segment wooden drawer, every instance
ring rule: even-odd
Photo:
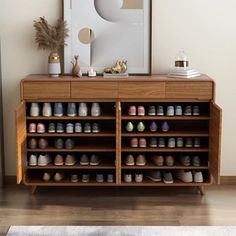
[[[93,81],[90,81],[86,82],[71,82],[71,98],[86,99],[86,98],[91,99],[101,99],[118,98],[118,83],[116,82],[109,82],[105,81],[97,82]]]
[[[166,99],[205,99],[209,100],[213,99],[213,83],[211,82],[192,82],[188,81],[184,82],[176,81],[178,82],[166,82]]]
[[[140,98],[144,99],[161,98],[165,98],[165,82],[149,82],[147,81],[143,82],[139,82],[133,81],[135,82],[128,82],[124,83],[120,82],[119,85],[119,98],[128,98],[140,99]]]
[[[57,81],[59,82],[24,82],[23,85],[23,99],[57,99],[70,98],[70,82],[61,82]]]

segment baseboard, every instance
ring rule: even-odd
[[[236,176],[221,176],[220,181],[221,179],[221,185],[236,185]],[[12,185],[16,184],[16,176],[5,176],[4,180],[4,184],[7,185]]]

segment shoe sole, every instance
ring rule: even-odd
[[[163,180],[161,179],[156,179],[150,176],[147,176],[147,178],[148,178],[155,182],[161,182]]]
[[[135,163],[125,163],[126,166],[135,166]]]
[[[101,163],[99,162],[97,163],[89,163],[90,166],[97,166]]]
[[[65,164],[63,163],[54,163],[55,166],[63,166]]]
[[[65,166],[74,166],[76,163],[71,164],[73,163],[65,163]]]
[[[136,163],[136,166],[145,166],[147,164],[145,163]]]
[[[136,116],[136,113],[129,113],[129,116]]]
[[[173,181],[168,181],[164,180],[162,181],[166,184],[173,184],[175,182]]]
[[[80,165],[83,166],[88,166],[89,165],[89,161],[88,163],[81,163],[80,161]]]
[[[38,164],[38,166],[43,167],[48,166],[50,164],[48,163],[46,164]]]
[[[155,148],[158,146],[156,145],[151,145],[148,147]]]

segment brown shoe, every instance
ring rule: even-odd
[[[166,165],[169,166],[173,166],[174,164],[174,157],[170,155],[168,156],[166,156],[165,161]]]
[[[58,156],[57,154],[54,160],[54,165],[57,166],[63,166],[64,164],[64,160],[62,155],[58,154]]]
[[[29,149],[36,149],[37,147],[37,140],[34,138],[33,138],[29,140],[28,145]]]
[[[128,166],[134,166],[135,164],[134,156],[131,154],[129,155],[127,155],[125,161],[125,165]]]
[[[159,166],[163,166],[164,164],[164,157],[160,155],[153,155],[151,158],[152,162],[156,165]]]
[[[140,156],[139,154],[136,160],[136,165],[139,166],[145,166],[146,164],[146,160],[145,156],[140,154]]]
[[[75,165],[77,161],[74,155],[72,155],[68,154],[66,157],[65,161],[65,165],[67,166],[71,166]]]
[[[43,138],[42,138],[38,140],[40,141],[39,142],[38,145],[40,149],[46,149],[48,146],[48,140]]]

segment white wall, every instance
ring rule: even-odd
[[[217,94],[216,98],[217,102],[223,109],[223,128],[222,151],[222,175],[236,175],[236,159],[233,154],[236,153],[236,145],[234,145],[234,131],[236,131],[236,107],[234,103],[236,100],[236,92],[233,91],[236,85],[233,68],[236,61],[236,13],[235,15],[236,4],[236,0],[153,0],[153,73],[165,73],[172,67],[175,55],[180,49],[185,49],[188,53],[192,67],[200,70],[215,79],[217,86]],[[3,4],[4,13],[3,16],[3,27],[1,35],[3,36],[3,79],[4,111],[5,144],[6,166],[6,175],[15,175],[15,141],[14,118],[14,110],[19,103],[19,82],[26,75],[32,73],[46,73],[47,52],[37,51],[33,39],[34,34],[32,26],[32,21],[39,16],[44,16],[51,21],[55,21],[61,14],[61,0],[23,0],[19,1],[13,0],[0,0]]]

